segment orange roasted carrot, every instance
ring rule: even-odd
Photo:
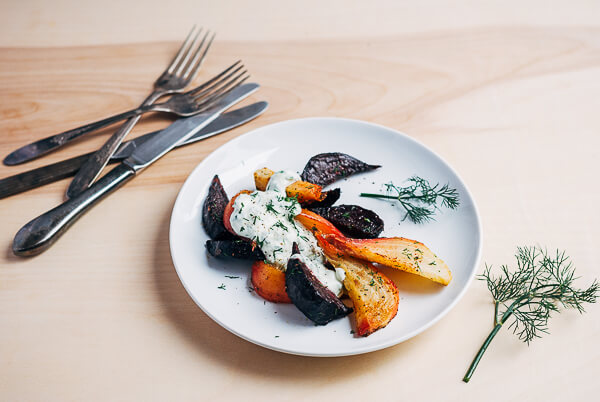
[[[292,303],[286,291],[285,284],[285,273],[274,266],[263,261],[257,261],[252,264],[251,281],[257,294],[266,300],[277,303]]]

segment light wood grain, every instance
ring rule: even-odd
[[[468,386],[459,381],[491,325],[492,308],[484,284],[475,282],[461,302],[442,320],[426,332],[398,346],[362,356],[323,359],[289,356],[257,347],[225,331],[200,311],[182,288],[171,262],[168,243],[169,215],[179,188],[192,169],[216,147],[251,129],[282,120],[307,116],[340,116],[371,121],[401,130],[429,146],[455,167],[472,190],[484,222],[484,260],[496,264],[511,263],[516,245],[535,244],[564,248],[571,254],[585,285],[600,274],[596,253],[600,239],[598,168],[600,141],[600,29],[588,27],[517,27],[475,28],[383,37],[375,39],[302,42],[217,42],[199,79],[209,76],[236,58],[242,58],[262,88],[251,100],[269,100],[271,107],[263,117],[243,127],[169,154],[81,219],[56,245],[39,257],[23,260],[9,254],[12,236],[26,221],[62,201],[66,181],[0,201],[0,352],[0,400],[303,400],[396,401],[401,400],[490,401],[585,400],[595,395],[600,359],[600,309],[593,305],[582,318],[571,311],[557,316],[551,321],[551,335],[526,346],[505,330],[494,342]],[[174,41],[134,45],[27,49],[0,48],[0,155],[34,139],[134,106],[141,101],[177,46]],[[107,137],[98,135],[24,167],[0,167],[1,177],[96,148]],[[157,117],[137,126],[136,134],[167,125]]]
[[[219,40],[266,41],[286,41],[367,39],[435,32],[440,33],[459,30],[470,30],[485,27],[512,27],[516,26],[547,27],[597,26],[600,13],[600,2],[593,0],[562,1],[558,0],[527,0],[526,4],[513,0],[456,0],[451,2],[436,0],[405,1],[379,0],[360,1],[352,0],[306,0],[300,1],[260,0],[246,1],[174,0],[167,2],[160,0],[105,2],[90,0],[26,0],[3,0],[3,14],[0,39],[0,46],[80,46],[162,41],[179,41],[192,24],[199,24],[218,31]]]

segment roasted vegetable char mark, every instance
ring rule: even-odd
[[[330,222],[336,227],[345,235],[349,237],[361,239],[372,238],[377,238],[382,232],[384,228],[384,222],[375,212],[356,205],[343,205],[326,208],[312,208],[310,209]]]
[[[301,175],[302,179],[305,181],[323,186],[329,185],[339,179],[347,177],[354,174],[377,169],[381,165],[370,165],[359,160],[349,155],[335,152],[337,153],[324,153],[313,156],[307,163]]]
[[[227,231],[223,223],[223,216],[225,208],[228,203],[228,197],[219,179],[218,175],[215,175],[210,185],[207,197],[203,205],[202,216],[202,223],[209,237],[214,240],[226,240],[236,238],[231,233]]]
[[[255,246],[252,242],[245,239],[238,239],[234,240],[208,240],[206,243],[206,247],[209,253],[213,256],[219,258],[227,257],[239,259],[254,260],[264,260],[265,256],[259,248]]]
[[[293,304],[309,319],[318,325],[324,325],[332,321],[343,317],[351,313],[353,310],[345,305],[334,293],[320,283],[310,269],[303,261],[298,248],[297,244],[293,244],[293,256],[289,259],[285,275],[286,291]]]

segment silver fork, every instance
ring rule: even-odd
[[[238,61],[205,83],[185,93],[173,95],[168,101],[161,103],[139,107],[127,113],[138,115],[150,111],[173,113],[183,117],[188,117],[202,112],[219,101],[222,94],[231,89],[231,85],[239,85],[249,77],[241,61]],[[67,191],[67,197],[72,199],[90,186],[111,157],[114,152],[111,148],[103,146],[86,160],[84,165],[80,168]]]
[[[225,81],[208,95],[206,110],[199,115],[188,119],[180,119],[164,130],[157,136],[141,145],[127,158],[80,195],[67,201],[32,220],[20,229],[13,240],[13,252],[20,256],[30,256],[41,253],[49,247],[78,219],[87,211],[112,192],[116,190],[181,143],[189,139],[213,121],[218,118],[220,114],[258,89],[258,84],[249,84],[240,86],[240,80]],[[214,107],[207,106],[215,102]]]
[[[215,35],[207,31],[203,36],[199,45],[197,45],[202,29],[194,26],[190,32],[167,68],[154,83],[153,91],[140,106],[150,105],[162,96],[183,91],[188,84],[194,79],[214,39]],[[26,162],[54,150],[83,135],[127,118],[129,114],[122,113],[111,117],[51,136],[24,146],[9,154],[3,161],[5,165],[14,165]],[[119,129],[120,136],[124,137],[138,121],[139,117],[134,116]]]

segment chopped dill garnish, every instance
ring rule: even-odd
[[[288,229],[283,222],[279,221],[276,221],[278,222],[274,224],[273,227],[278,227],[286,231],[288,231]]]
[[[272,200],[268,200],[270,201],[266,204],[266,210],[270,212],[277,213],[277,211],[274,207],[273,201]]]
[[[287,197],[286,196],[285,201],[289,202],[289,205],[284,205],[284,207],[289,213],[293,213],[298,205],[299,203],[297,197],[298,196],[294,197]]]
[[[260,240],[257,235],[253,240],[255,241],[257,246],[260,248],[261,248],[265,245],[264,244],[265,239]]]
[[[284,251],[283,250],[283,248],[279,247],[278,248],[273,250],[273,258],[275,259],[276,257],[276,253]]]

